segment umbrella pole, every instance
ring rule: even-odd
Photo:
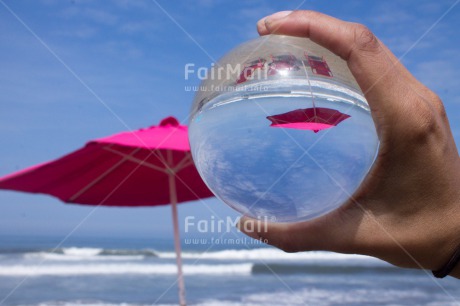
[[[175,247],[177,268],[178,278],[177,280],[179,292],[179,301],[181,306],[186,306],[185,291],[185,287],[182,266],[181,249],[179,228],[177,208],[177,198],[175,177],[175,173],[170,169],[168,172],[169,182],[170,199],[172,210],[172,215],[174,231],[174,243]]]

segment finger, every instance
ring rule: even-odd
[[[381,46],[396,68],[400,69],[400,72],[406,77],[408,81],[418,82],[414,76],[409,72],[405,66],[401,64],[397,65],[400,61],[384,44],[380,42]],[[280,19],[285,17],[292,13],[292,11],[281,11],[264,18],[260,19],[257,23],[257,30],[260,35],[266,35],[270,34],[270,33],[266,26],[266,19],[272,20],[275,19]]]
[[[408,81],[418,81],[409,71],[403,64],[397,65],[400,61],[381,41],[380,44],[387,55],[396,68],[400,70],[398,71],[406,77]],[[268,17],[260,19],[257,23],[257,30],[261,36],[266,35],[270,34],[270,33],[266,26],[265,22]],[[274,18],[277,19],[283,18],[292,13],[292,11],[281,11],[269,16],[269,20]]]
[[[269,16],[259,23],[259,32],[263,34],[282,34],[294,36],[307,37],[339,56],[347,62],[350,69],[365,95],[373,112],[377,125],[383,124],[379,120],[400,121],[404,104],[400,102],[408,99],[407,95],[411,92],[407,83],[409,81],[407,72],[400,62],[395,60],[387,55],[387,50],[379,40],[364,26],[339,20],[335,18],[319,13],[310,11],[295,11],[289,14]],[[387,127],[391,122],[386,122]]]

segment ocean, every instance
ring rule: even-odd
[[[460,305],[460,281],[452,278],[437,280],[424,271],[398,269],[378,260],[364,256],[316,252],[289,254],[267,246],[257,245],[250,249],[236,245],[203,243],[183,240],[183,254],[187,300],[189,305],[319,305]],[[0,305],[177,305],[176,269],[174,252],[170,240],[159,239],[82,237],[70,239],[56,248],[60,238],[49,237],[0,236]]]

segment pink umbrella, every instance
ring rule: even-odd
[[[284,113],[267,117],[267,119],[271,121],[271,127],[286,128],[308,130],[310,130],[316,133],[322,130],[331,128],[350,117],[349,115],[341,113],[340,111],[328,108],[314,107],[313,108],[299,109]]]
[[[200,177],[194,165],[190,152],[187,127],[182,125],[172,116],[162,120],[159,126],[154,126],[136,131],[122,133],[88,142],[84,147],[58,159],[23,170],[0,178],[0,188],[35,193],[42,193],[52,195],[67,203],[112,206],[153,206],[171,204],[174,230],[175,247],[178,271],[178,283],[180,304],[185,306],[185,289],[182,268],[180,239],[176,204],[213,196]]]
[[[333,77],[332,71],[330,69],[327,63],[323,57],[313,56],[315,55],[309,55],[306,53],[304,54],[307,59],[313,73],[315,74],[324,76],[329,77]]]
[[[253,74],[258,70],[256,69],[263,69],[265,64],[266,60],[260,58],[247,64],[244,68],[236,82],[238,84],[246,82],[247,80],[251,78]]]

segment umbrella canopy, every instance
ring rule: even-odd
[[[67,203],[74,203],[90,205],[121,206],[150,206],[172,204],[173,220],[178,270],[178,279],[180,304],[185,306],[185,288],[183,280],[176,204],[213,196],[200,177],[194,165],[190,152],[187,127],[182,125],[172,116],[162,120],[159,125],[131,132],[126,132],[88,142],[84,147],[58,159],[11,174],[0,179],[0,188],[33,193],[42,193],[52,195]]]
[[[175,118],[170,117],[163,120],[159,126],[154,126],[133,132],[126,132],[88,142],[84,147],[58,159],[17,172],[0,179],[0,188],[27,192],[48,194],[57,197],[67,203],[113,206],[149,206],[170,204],[168,174],[169,170],[175,171],[176,181],[177,203],[195,200],[212,196],[212,194],[203,182],[193,164],[191,157],[186,126],[180,126]]]
[[[268,116],[267,119],[271,121],[271,127],[286,128],[308,130],[310,130],[316,133],[322,130],[336,126],[341,122],[350,117],[349,115],[341,113],[340,111],[334,109],[317,107],[312,107],[314,108],[299,109],[276,115]]]

